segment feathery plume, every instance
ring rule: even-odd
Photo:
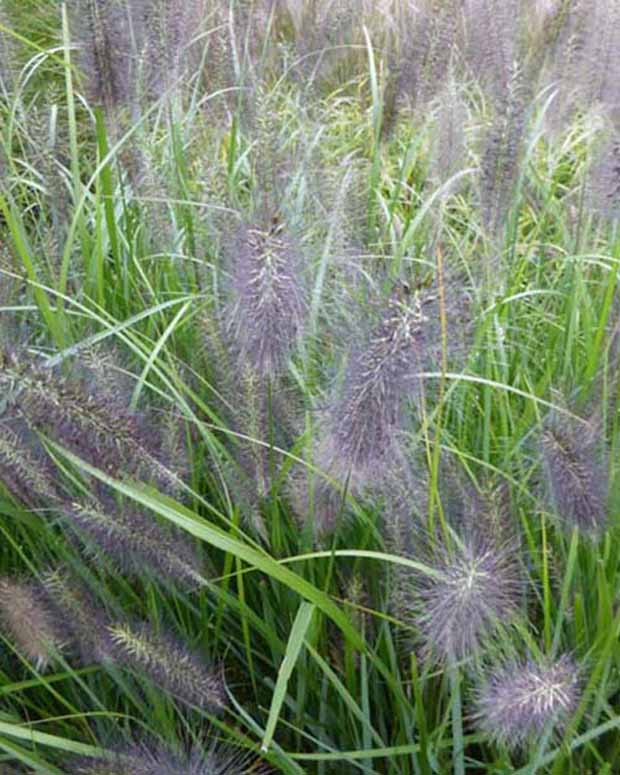
[[[228,333],[233,347],[237,349],[239,359],[265,378],[281,372],[303,330],[306,309],[305,294],[300,280],[301,266],[300,251],[283,224],[275,218],[267,227],[241,226],[234,249],[233,270],[233,301],[228,312]]]
[[[400,34],[404,41],[397,56],[396,73],[396,93],[406,95],[414,107],[420,107],[429,101],[441,86],[447,76],[456,53],[458,37],[459,2],[455,0],[424,0],[421,4],[404,6],[401,23],[402,29]]]
[[[353,493],[381,478],[389,459],[393,458],[399,443],[399,434],[403,428],[405,403],[417,388],[415,375],[427,357],[427,310],[436,300],[434,293],[426,290],[411,291],[408,287],[392,292],[384,318],[372,333],[366,345],[358,350],[347,367],[343,396],[330,410],[327,420],[327,431],[319,457],[328,464],[322,466],[326,471],[333,470],[338,480],[344,481],[349,477]]]
[[[191,541],[179,531],[166,528],[158,523],[154,515],[139,512],[131,505],[125,502],[117,505],[111,497],[82,503],[76,502],[64,509],[65,517],[91,540],[99,550],[116,562],[123,572],[138,573],[147,568],[155,575],[159,574],[170,580],[192,586],[201,585],[204,581],[200,573],[200,563]]]
[[[465,165],[467,157],[464,128],[467,122],[467,106],[459,93],[457,84],[452,80],[442,91],[438,97],[439,104],[436,121],[436,129],[430,161],[431,177],[435,185],[442,186],[462,169]],[[457,191],[461,182],[457,181],[452,183],[444,197]]]
[[[62,649],[63,641],[54,613],[50,608],[40,587],[34,583],[29,583],[0,576],[0,624],[12,637],[19,651],[37,665],[37,669],[41,670],[47,667],[51,658]]]
[[[58,501],[58,494],[48,460],[33,434],[20,424],[12,423],[12,427],[5,422],[0,422],[0,479],[16,499],[32,508],[45,504],[49,506]]]
[[[117,118],[115,111],[121,108],[132,106],[135,102],[138,79],[138,53],[141,49],[143,32],[138,23],[138,15],[131,3],[124,0],[70,0],[68,7],[71,17],[72,27],[79,42],[80,62],[86,81],[88,99],[92,104],[104,108],[107,118],[115,122]]]
[[[514,68],[514,63],[519,60],[522,17],[522,0],[466,0],[464,9],[465,17],[465,28],[467,40],[467,58],[471,68],[490,96],[497,101],[503,99]]]
[[[5,95],[10,94],[13,90],[15,75],[14,61],[15,55],[13,40],[10,34],[0,28],[0,95]],[[4,8],[0,8],[0,25],[8,29],[11,28],[10,20]]]
[[[512,204],[519,173],[519,165],[526,119],[526,96],[521,73],[517,68],[510,72],[504,95],[496,101],[494,119],[484,135],[484,143],[480,165],[480,194],[483,225],[491,237],[498,238],[503,229]]]
[[[64,641],[77,653],[83,663],[104,662],[109,661],[112,651],[112,643],[106,628],[106,618],[100,611],[100,607],[85,589],[78,587],[77,580],[73,579],[65,569],[57,569],[44,574],[42,581],[46,601],[56,615],[55,620],[64,637]]]
[[[142,673],[160,688],[170,693],[187,704],[214,712],[222,711],[226,704],[226,697],[224,679],[220,669],[207,668],[199,656],[189,651],[184,644],[166,634],[156,634],[147,623],[131,624],[122,622],[108,625],[107,632],[113,643],[114,657],[118,664],[126,668]]]
[[[609,483],[607,457],[602,445],[597,422],[579,423],[553,412],[547,420],[542,432],[541,443],[542,457],[550,499],[560,520],[569,528],[576,527],[585,532],[594,535],[604,530],[607,522],[607,503]]]
[[[502,545],[489,536],[475,535],[463,539],[450,549],[445,546],[436,547],[432,566],[437,575],[418,576],[412,621],[422,635],[424,656],[450,661],[458,660],[476,654],[485,640],[516,617],[521,589],[521,581],[518,564],[515,560],[515,546],[511,543]]]
[[[523,577],[519,561],[518,540],[507,517],[505,500],[500,491],[492,489],[478,493],[447,468],[441,475],[444,483],[443,512],[451,520],[445,536],[438,526],[434,535],[428,537],[425,546],[422,538],[417,539],[420,545],[414,556],[422,558],[432,573],[411,572],[405,589],[410,602],[404,619],[417,628],[424,658],[450,662],[476,655],[490,638],[510,625],[518,616],[523,589]]]
[[[87,757],[80,757],[73,762],[70,769],[71,775],[252,775],[259,775],[259,771],[249,763],[247,756],[228,752],[221,746],[213,746],[205,753],[196,746],[187,754],[182,755],[176,754],[158,745],[150,747],[144,744],[117,750],[111,758],[104,761],[95,761]]]
[[[518,748],[529,742],[535,742],[549,727],[559,732],[575,711],[580,697],[580,679],[578,666],[570,656],[564,654],[554,662],[529,659],[523,662],[508,663],[487,678],[486,683],[478,693],[476,718],[481,728],[496,741],[511,748]]]
[[[0,384],[13,389],[14,403],[30,425],[37,430],[49,435],[91,464],[116,477],[148,477],[169,492],[176,493],[181,487],[181,481],[171,466],[164,462],[161,450],[161,438],[147,416],[130,412],[119,397],[104,386],[94,373],[85,368],[66,376],[58,369],[45,369],[12,352],[1,353]]]
[[[608,134],[604,142],[600,148],[588,173],[587,198],[590,208],[604,217],[614,220],[620,218],[620,129],[612,129]]]

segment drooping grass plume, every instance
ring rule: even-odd
[[[13,421],[10,425],[4,417],[0,424],[0,480],[16,499],[32,508],[43,507],[51,508],[59,501],[59,494],[49,461],[33,433],[22,423]]]
[[[487,675],[486,682],[480,690],[477,699],[476,720],[481,729],[496,741],[510,748],[519,748],[528,743],[536,743],[547,730],[560,731],[576,709],[581,695],[581,677],[579,667],[571,656],[564,654],[554,661],[529,659],[525,661],[508,663]]]
[[[83,366],[66,375],[60,368],[50,369],[33,362],[27,355],[6,350],[1,354],[0,383],[12,391],[15,405],[30,425],[93,465],[116,477],[147,478],[169,492],[177,493],[183,485],[172,464],[163,459],[161,438],[157,427],[146,414],[130,411],[123,400],[124,396],[109,389],[94,372]]]
[[[169,692],[178,699],[192,706],[215,713],[223,710],[227,702],[223,675],[219,668],[208,667],[199,655],[193,653],[182,643],[168,634],[156,634],[147,623],[132,624],[122,622],[107,625],[107,633],[113,644],[114,659],[118,665],[142,674],[163,690]]]
[[[111,497],[101,497],[87,501],[70,503],[63,509],[63,513],[69,522],[93,544],[92,548],[95,556],[100,552],[113,561],[122,571],[133,575],[148,570],[156,576],[193,588],[204,583],[199,560],[191,541],[186,535],[160,524],[153,515],[141,512],[128,502],[117,503]]]
[[[569,529],[577,528],[587,534],[596,535],[604,531],[609,517],[607,506],[609,479],[607,456],[598,421],[580,422],[552,411],[543,427],[540,444],[549,500],[559,520]]]
[[[4,634],[13,640],[21,654],[34,662],[39,670],[45,669],[54,655],[59,653],[63,648],[64,638],[58,623],[54,610],[50,607],[43,591],[35,582],[27,582],[0,576],[0,623]]]
[[[111,658],[113,644],[106,628],[107,620],[100,607],[90,594],[70,572],[61,567],[43,574],[42,581],[46,601],[55,614],[55,621],[62,632],[63,638],[70,650],[76,653],[82,663],[105,662]]]
[[[259,770],[249,762],[248,757],[227,751],[221,746],[213,745],[205,752],[196,747],[185,754],[177,754],[159,745],[150,746],[143,744],[118,750],[110,760],[98,761],[85,757],[81,757],[72,762],[69,772],[74,775],[259,775]],[[267,770],[260,770],[266,775]]]
[[[273,376],[281,372],[303,331],[307,307],[302,279],[303,259],[300,248],[276,214],[271,220],[260,225],[244,225],[238,230],[231,258],[233,277],[232,283],[233,299],[228,312],[228,334],[232,347],[237,350],[239,360],[264,377]]]

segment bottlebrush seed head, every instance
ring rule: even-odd
[[[554,662],[541,662],[530,659],[522,663],[515,662],[507,664],[488,676],[485,684],[478,694],[476,716],[479,726],[496,741],[511,748],[518,748],[529,742],[535,743],[549,727],[559,732],[574,713],[579,702],[581,691],[580,671],[574,660],[565,654]]]
[[[10,427],[4,423],[0,423],[0,478],[16,499],[31,507],[42,505],[50,506],[58,500],[56,486],[43,451],[34,435],[25,428],[18,426]]]
[[[221,711],[226,706],[226,697],[224,679],[220,669],[207,668],[199,656],[190,652],[184,644],[169,635],[155,634],[148,624],[115,623],[108,626],[107,631],[113,643],[115,660],[120,665],[143,674],[155,684],[187,704],[215,712]]]
[[[342,400],[336,401],[326,421],[327,430],[320,456],[324,470],[334,470],[340,479],[350,476],[351,488],[353,492],[381,477],[390,459],[398,447],[399,435],[403,428],[404,412],[407,399],[416,389],[416,372],[420,367],[426,354],[426,306],[435,300],[434,294],[416,290],[413,294],[396,292],[389,299],[387,312],[365,346],[354,355],[347,370]]]
[[[83,459],[115,477],[147,477],[169,492],[177,493],[183,484],[173,468],[164,460],[161,437],[146,416],[129,411],[121,397],[113,394],[97,373],[84,367],[75,368],[71,375],[65,375],[58,370],[42,368],[16,353],[4,353],[5,364],[0,374],[0,383],[8,386],[16,406],[30,425],[35,429],[49,435]]]
[[[190,541],[179,532],[160,525],[154,515],[139,512],[127,503],[118,504],[109,497],[98,502],[94,500],[83,503],[75,503],[65,509],[64,513],[68,520],[94,542],[95,547],[117,563],[124,572],[137,573],[149,568],[153,573],[192,587],[202,584],[199,560]]]
[[[427,658],[449,662],[475,655],[491,636],[511,623],[517,615],[522,588],[521,574],[514,542],[510,541],[503,544],[492,534],[484,534],[480,531],[463,537],[454,537],[450,548],[439,543],[428,563],[436,574],[432,575],[419,574],[413,581],[414,597],[410,615],[411,623],[417,628],[422,641],[423,655]]]
[[[112,650],[112,644],[106,629],[106,619],[100,612],[100,608],[86,590],[81,588],[77,579],[72,578],[68,572],[61,568],[44,574],[42,581],[46,600],[55,615],[56,624],[63,633],[64,639],[78,655],[83,663],[106,662],[110,657]]]
[[[282,223],[275,218],[266,226],[243,226],[234,245],[233,272],[233,301],[228,311],[228,332],[232,346],[237,351],[240,362],[254,369],[262,376],[273,376],[281,372],[303,330],[307,305],[301,279],[301,259],[300,250]]]
[[[46,601],[41,589],[34,583],[29,583],[0,576],[0,623],[23,655],[35,663],[39,670],[47,668],[51,658],[62,649],[63,640],[54,613]]]
[[[607,457],[601,445],[595,425],[576,422],[553,413],[548,419],[542,432],[541,443],[542,455],[549,495],[559,518],[569,528],[577,527],[584,532],[594,535],[604,530],[607,523],[607,504],[609,484]]]

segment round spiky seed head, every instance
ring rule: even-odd
[[[85,757],[80,757],[71,764],[70,775],[252,775],[267,774],[267,770],[255,768],[245,755],[227,751],[219,746],[212,746],[205,752],[196,747],[187,754],[182,755],[176,754],[158,745],[150,746],[145,745],[133,746],[116,752],[105,761],[98,761]]]
[[[154,633],[151,627],[144,622],[135,625],[124,622],[108,625],[107,631],[113,643],[114,657],[118,664],[141,673],[162,689],[169,692],[180,700],[190,705],[216,712],[220,711],[226,706],[226,696],[224,680],[221,669],[207,667],[199,656],[193,653],[181,642],[169,635]]]
[[[450,548],[441,544],[435,548],[430,564],[434,574],[418,575],[414,581],[414,601],[410,618],[420,634],[425,657],[448,661],[454,661],[476,654],[484,643],[501,628],[509,625],[518,613],[519,601],[522,591],[522,580],[516,547],[513,541],[502,542],[493,534],[483,535],[476,533],[461,538],[455,537]]]
[[[28,583],[4,577],[0,579],[0,623],[11,637],[20,652],[26,657],[36,663],[38,669],[45,669],[52,657],[62,649],[62,638],[53,612],[47,604],[41,589],[34,583]]]
[[[532,659],[520,663],[516,662],[509,663],[490,675],[478,695],[476,717],[479,724],[494,740],[511,748],[518,748],[530,741],[534,742],[546,729],[560,730],[576,710],[581,694],[579,670],[574,660],[566,653],[554,662],[537,661]]]

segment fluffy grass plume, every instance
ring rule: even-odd
[[[21,654],[35,663],[39,670],[46,668],[54,654],[59,653],[63,644],[63,636],[54,611],[49,605],[41,589],[36,583],[0,577],[0,621],[3,630],[13,641]]]
[[[231,345],[236,351],[241,362],[257,371],[261,376],[274,376],[282,371],[303,330],[307,306],[301,275],[303,268],[301,251],[284,225],[275,217],[259,225],[245,225],[240,228],[234,245],[232,290],[234,299],[228,312],[228,334]]]
[[[507,664],[487,676],[486,683],[478,693],[476,717],[479,727],[498,742],[510,748],[519,748],[528,743],[536,743],[547,730],[560,731],[576,710],[581,695],[581,681],[579,667],[571,657],[565,654],[554,661],[541,661],[532,659]]]
[[[68,521],[94,543],[94,548],[113,560],[124,572],[132,574],[140,573],[147,569],[153,574],[192,588],[201,585],[203,581],[200,571],[200,563],[190,539],[184,534],[169,527],[160,525],[154,516],[139,511],[129,503],[118,504],[110,497],[102,499],[73,503],[64,508],[63,512]]]
[[[125,749],[119,749],[112,757],[105,761],[96,761],[91,758],[81,757],[72,762],[69,772],[73,775],[259,775],[259,770],[248,762],[247,757],[228,752],[222,746],[212,746],[206,753],[196,747],[186,754],[176,754],[159,745],[150,746],[143,744]],[[267,775],[267,770],[261,770],[263,775]]]
[[[67,570],[59,568],[43,574],[42,581],[46,600],[53,612],[56,625],[62,633],[63,638],[72,652],[76,653],[83,664],[89,664],[93,662],[105,662],[110,658],[112,651],[112,643],[106,629],[106,618],[94,599]]]
[[[96,373],[83,366],[77,367],[67,375],[59,369],[46,368],[30,360],[26,355],[11,351],[1,353],[0,383],[13,392],[15,406],[33,428],[44,433],[93,465],[116,477],[142,477],[152,480],[165,490],[176,492],[181,486],[181,481],[171,464],[164,460],[159,429],[147,415],[129,411],[123,392],[110,390]]]
[[[569,529],[577,528],[587,534],[598,535],[606,528],[608,521],[608,501],[609,482],[608,463],[597,422],[578,422],[554,412],[548,417],[542,432],[541,441],[542,458],[550,503],[560,521]]]
[[[169,692],[178,699],[190,705],[214,712],[222,711],[226,704],[226,696],[224,680],[220,669],[207,666],[200,656],[191,652],[183,643],[166,634],[156,634],[148,624],[113,623],[107,626],[107,632],[113,643],[115,661],[121,666],[139,672],[163,690]]]
[[[480,495],[458,485],[447,497],[445,505],[453,526],[438,527],[421,556],[433,573],[413,572],[408,578],[409,612],[405,619],[416,629],[424,658],[437,661],[452,662],[479,654],[495,635],[508,629],[519,617],[524,585],[518,542],[506,519],[500,494],[493,490]],[[450,504],[450,496],[456,501]]]
[[[36,509],[37,505],[50,507],[57,503],[59,498],[57,487],[48,460],[33,434],[23,424],[0,422],[0,479],[16,499]]]

